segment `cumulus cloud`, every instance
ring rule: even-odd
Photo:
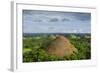
[[[89,13],[75,13],[72,15],[76,18],[75,19],[83,21],[87,21],[91,19],[91,14]]]
[[[24,32],[28,32],[26,33],[31,32],[29,33],[34,32],[59,32],[74,33],[84,33],[92,31],[90,30],[91,26],[91,15],[90,13],[86,13],[72,12],[63,12],[47,11],[31,10],[23,10],[23,28]]]
[[[52,18],[51,20],[50,18],[50,22],[58,22],[60,20],[56,18]]]

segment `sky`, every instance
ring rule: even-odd
[[[23,33],[90,33],[91,31],[91,15],[90,13],[74,12],[65,12],[51,11],[47,11],[31,10],[23,10],[22,25]]]

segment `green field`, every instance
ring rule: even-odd
[[[45,50],[48,46],[56,37],[56,35],[52,34],[49,35],[43,34],[39,35],[31,36],[23,36],[23,54],[22,52],[23,58],[23,62],[37,62],[52,61],[60,61],[67,60],[65,61],[74,60],[82,60],[91,59],[91,35],[89,34],[84,34],[80,35],[74,34],[62,35],[64,36],[68,39],[69,39],[71,44],[73,44],[78,51],[78,53],[74,53],[73,55],[69,56],[60,57],[53,55],[48,54]]]

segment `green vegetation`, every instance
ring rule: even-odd
[[[78,53],[74,53],[73,55],[69,56],[65,56],[61,58],[62,57],[58,57],[54,55],[50,55],[45,51],[47,46],[56,38],[56,35],[50,35],[42,34],[44,35],[40,34],[42,35],[28,36],[23,36],[23,62],[35,62],[50,61],[54,61],[69,60],[77,60],[90,59],[91,57],[91,35],[89,34],[81,34],[83,35],[72,34],[62,35],[69,39],[71,43],[75,46],[76,49],[77,47]]]

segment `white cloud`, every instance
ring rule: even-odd
[[[92,31],[90,30],[91,26],[90,28],[91,24],[90,26],[91,23],[90,20],[84,21],[81,20],[80,22],[81,17],[86,17],[88,16],[88,13],[87,16],[83,14],[82,16],[80,13],[78,17],[78,13],[76,14],[77,13],[72,13],[56,12],[50,12],[46,11],[48,12],[44,11],[45,12],[41,11],[26,11],[26,12],[23,17],[23,22],[24,20],[23,24],[23,28],[25,33],[31,32],[29,33],[36,32],[57,32],[72,33],[84,33]],[[83,20],[87,18],[82,18]]]

